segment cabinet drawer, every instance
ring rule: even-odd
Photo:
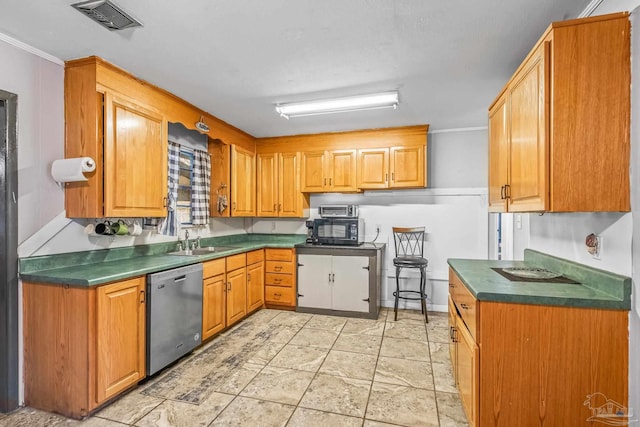
[[[292,274],[294,270],[292,262],[276,261],[266,261],[266,272],[269,273]]]
[[[469,290],[462,284],[456,291],[454,302],[458,309],[472,337],[477,341],[477,302]]]
[[[225,273],[225,258],[221,258],[203,263],[203,278],[208,278],[216,275]]]
[[[280,305],[295,306],[295,296],[293,288],[282,287],[276,286],[265,286],[265,302],[268,303]]]
[[[260,250],[256,250],[246,253],[246,264],[249,265],[259,262],[264,261],[264,250],[262,249],[258,249]]]
[[[266,249],[266,259],[273,261],[293,261],[293,249]]]
[[[293,276],[288,274],[266,273],[265,282],[266,285],[270,285],[288,287],[292,287],[294,283]]]
[[[246,253],[230,256],[226,258],[226,271],[231,271],[236,269],[241,268],[246,266]]]

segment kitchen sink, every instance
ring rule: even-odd
[[[197,256],[204,255],[232,250],[237,248],[232,247],[220,246],[215,247],[211,246],[207,247],[198,248],[190,250],[185,250],[170,252],[167,253],[167,255],[182,256]]]

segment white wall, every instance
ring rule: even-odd
[[[18,241],[22,242],[48,222],[64,209],[64,193],[50,176],[50,166],[53,160],[64,157],[63,146],[64,142],[64,69],[61,61],[54,58],[45,59],[8,43],[15,41],[3,36],[0,40],[0,56],[2,64],[0,68],[0,89],[17,94],[18,122],[18,209],[19,213],[18,230]]]

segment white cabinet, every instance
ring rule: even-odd
[[[344,256],[330,255],[298,254],[298,307],[369,313],[370,309],[370,256]]]

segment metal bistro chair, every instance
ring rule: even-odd
[[[422,312],[424,314],[426,323],[428,323],[428,317],[426,303],[427,294],[425,293],[426,277],[426,269],[428,265],[428,260],[423,257],[425,227],[404,228],[398,227],[392,227],[396,256],[393,261],[396,271],[396,290],[393,294],[395,298],[394,308],[395,316],[394,318],[397,322],[398,303],[399,299],[412,300],[420,300]],[[399,284],[399,279],[400,273],[403,268],[420,268],[420,281],[419,290],[401,290]],[[418,294],[418,296],[402,296],[402,294]]]

